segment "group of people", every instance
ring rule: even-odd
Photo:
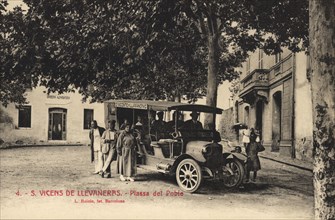
[[[260,161],[258,156],[258,152],[260,152],[261,142],[260,134],[259,130],[255,130],[254,128],[251,128],[250,131],[246,125],[241,131],[242,137],[242,142],[245,148],[246,153],[247,155],[246,168],[247,172],[246,177],[246,182],[250,181],[250,172],[253,171],[253,177],[251,181],[255,182],[256,180],[257,175],[257,171],[261,169],[261,166]]]
[[[89,133],[89,137],[91,142],[91,162],[95,162],[95,169],[94,174],[99,174],[104,178],[111,177],[111,162],[116,160],[116,173],[120,175],[120,181],[135,181],[134,177],[136,174],[136,147],[142,153],[138,140],[140,137],[143,130],[143,124],[140,116],[132,128],[131,125],[126,118],[124,123],[120,125],[120,129],[118,132],[115,128],[116,121],[112,120],[108,121],[108,125],[106,130],[98,125],[94,119],[91,124],[91,129]],[[257,171],[261,169],[260,161],[257,153],[260,152],[260,135],[259,131],[252,128],[249,130],[246,125],[241,131],[243,144],[247,155],[246,167],[247,173],[246,178],[248,183],[250,180],[250,172],[253,171],[253,176],[252,181],[255,181],[257,176]],[[199,114],[196,112],[192,112],[191,115],[192,119],[184,122],[181,120],[177,122],[174,120],[167,122],[163,121],[163,112],[157,112],[158,120],[152,121],[151,126],[152,130],[158,132],[164,132],[166,128],[172,127],[176,124],[182,128],[193,130],[198,130],[203,129],[201,122],[197,121]],[[131,129],[140,133],[140,136],[135,136]],[[174,115],[174,119],[180,119]]]
[[[203,128],[202,123],[198,120],[199,116],[199,112],[193,111],[190,115],[191,117],[192,118],[184,122],[181,117],[181,114],[177,111],[176,110],[173,114],[172,119],[171,121],[166,122],[163,120],[164,114],[163,112],[157,112],[158,120],[156,120],[152,121],[151,126],[151,134],[152,134],[156,135],[157,139],[164,138],[166,134],[174,131],[177,125],[179,129],[183,129],[191,131],[194,130],[202,130]]]
[[[104,178],[111,177],[111,167],[112,161],[116,160],[117,165],[116,168],[116,173],[120,175],[120,181],[134,181],[134,177],[136,174],[136,140],[131,131],[130,132],[131,125],[127,121],[118,132],[115,128],[116,121],[112,120],[108,121],[108,125],[106,130],[103,128],[98,126],[97,122],[94,120],[91,124],[91,129],[89,135],[91,142],[91,162],[95,162],[95,169],[94,174],[100,174]]]
[[[137,116],[137,121],[132,126],[126,118],[120,126],[120,131],[115,129],[116,120],[112,120],[108,121],[107,129],[98,126],[97,122],[94,119],[91,123],[91,129],[89,133],[89,137],[91,142],[91,162],[95,162],[95,169],[94,174],[99,174],[104,178],[111,177],[111,167],[112,161],[116,161],[117,164],[116,173],[120,175],[121,181],[134,181],[134,177],[136,173],[136,149],[139,149],[140,155],[145,153],[139,143],[143,138],[146,123],[142,123],[142,116]],[[180,116],[176,110],[173,115],[173,120],[166,122],[163,120],[164,112],[157,112],[157,119],[154,115],[154,120],[150,123],[151,130],[150,132],[155,135],[157,139],[167,138],[163,135],[174,130],[177,123],[178,128],[184,128],[190,130],[198,130],[203,129],[202,123],[198,121],[199,113],[197,112],[193,112],[189,115],[193,118],[184,122],[180,117]]]

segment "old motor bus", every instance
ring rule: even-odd
[[[233,188],[238,187],[242,184],[245,173],[244,162],[245,156],[236,152],[224,152],[219,134],[215,129],[215,116],[222,113],[222,109],[212,107],[205,105],[161,101],[141,100],[110,100],[105,102],[106,116],[106,120],[115,120],[119,126],[126,118],[131,125],[138,143],[137,154],[137,166],[145,169],[159,172],[164,174],[175,175],[177,183],[183,191],[192,193],[199,189],[204,179],[216,179],[221,181],[225,187]],[[191,112],[195,112],[204,118],[204,114],[213,114],[214,125],[212,129],[191,129],[183,126],[184,122],[182,116],[188,116]],[[153,122],[156,118],[158,112],[164,117],[163,120],[168,122],[158,131],[153,129]],[[140,129],[135,128],[140,123],[141,127]]]

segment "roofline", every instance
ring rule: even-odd
[[[158,111],[168,111],[172,110],[183,111],[197,111],[201,112],[210,113],[222,114],[222,109],[215,107],[207,106],[209,105],[195,104],[181,103],[168,101],[164,101],[142,100],[132,100],[123,99],[119,100],[108,100],[104,102],[107,103],[116,103],[117,107],[129,108],[144,109]]]

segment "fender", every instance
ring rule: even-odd
[[[194,159],[193,157],[187,154],[183,154],[179,156],[174,162],[172,166],[172,171],[173,173],[176,172],[176,169],[178,165],[182,160],[187,159]]]
[[[243,154],[239,153],[232,152],[234,153],[223,153],[223,157],[226,159],[227,158],[235,158],[242,161],[244,161],[248,158]]]
[[[202,163],[206,162],[206,158],[203,156],[202,152],[202,148],[209,144],[211,144],[211,142],[205,141],[191,141],[187,143],[186,148],[186,154],[190,155],[192,157],[198,162],[202,162]]]

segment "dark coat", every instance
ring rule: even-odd
[[[94,138],[93,133],[94,129],[92,128],[91,127],[89,134],[90,141],[91,153],[91,162],[95,161],[94,160],[94,145],[93,147],[94,142]],[[105,129],[101,127],[98,126],[98,128],[100,136],[102,136],[103,132],[104,134]]]
[[[166,135],[167,129],[166,122],[161,120],[156,120],[152,122],[151,129],[150,133],[155,135],[157,139],[158,140],[162,138],[165,138],[165,133]]]
[[[185,122],[182,128],[184,129],[191,130],[203,130],[203,127],[201,122],[197,121],[195,123],[192,119],[190,120],[185,121]]]
[[[170,132],[174,132],[175,130],[175,121],[173,120],[166,123],[169,133]],[[182,128],[183,127],[184,121],[180,120],[178,120],[178,128]]]
[[[261,169],[261,166],[260,161],[258,155],[258,143],[255,142],[256,136],[254,133],[251,133],[250,136],[250,144],[249,142],[246,149],[247,157],[247,170],[250,171],[257,171]]]

